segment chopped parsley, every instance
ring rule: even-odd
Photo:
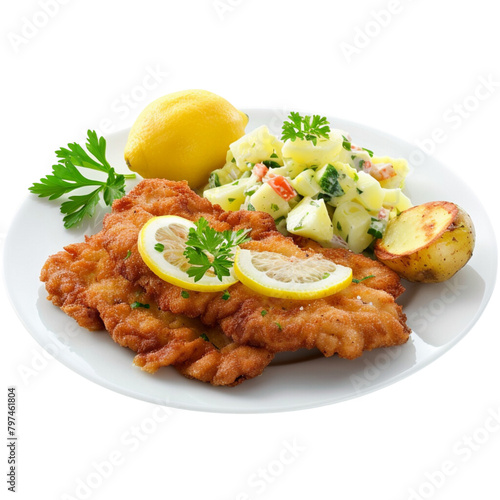
[[[270,158],[279,158],[275,151],[274,151],[272,155],[270,155]]]
[[[228,202],[231,203],[235,201],[237,199],[235,198],[228,198]]]
[[[282,331],[282,325],[281,327],[280,323],[277,322],[275,323],[279,330]]]
[[[263,317],[267,315],[268,313],[268,311],[264,310],[261,311],[261,316]]]
[[[248,211],[254,211],[256,210],[254,206],[250,203],[248,203],[247,208]]]
[[[342,227],[340,221],[337,221],[337,222],[336,226],[339,231],[342,231]]]
[[[361,148],[368,153],[370,157],[373,157],[374,154],[373,151],[370,150],[366,148]]]
[[[133,309],[142,308],[149,309],[150,307],[150,305],[149,304],[145,304],[137,301],[135,302],[134,302],[129,306]]]
[[[230,298],[230,293],[226,290],[225,290],[221,298],[226,301]]]
[[[273,203],[272,205],[271,203],[271,209],[275,212],[279,210],[279,209],[278,205],[277,205]]]
[[[158,244],[155,244],[154,249],[159,252],[163,252],[165,248],[164,244],[160,243],[156,243]]]
[[[131,250],[128,250],[126,255],[123,260],[127,260],[132,254]]]
[[[221,187],[221,183],[218,174],[214,172],[212,172],[209,177],[209,188]]]
[[[185,299],[188,299],[190,296],[189,292],[188,292],[184,290],[182,291],[181,292],[181,297]]]
[[[203,333],[200,335],[200,339],[201,338],[206,341],[209,342],[210,342],[210,341],[208,337],[205,333]]]
[[[342,145],[345,150],[350,151],[351,151],[351,143],[345,136],[341,136],[343,137],[343,141]]]

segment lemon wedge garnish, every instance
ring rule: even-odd
[[[242,249],[238,249],[235,256],[234,269],[235,275],[244,285],[261,294],[272,297],[292,299],[315,299],[334,294],[347,287],[352,282],[352,269],[344,266],[338,265],[318,254],[303,259],[295,257],[289,257],[275,252],[259,252]]]
[[[138,250],[146,265],[161,279],[179,287],[195,291],[212,292],[224,290],[238,281],[231,269],[231,276],[224,276],[221,282],[211,269],[197,282],[186,273],[191,266],[184,254],[186,247],[186,242],[190,228],[196,228],[194,223],[181,217],[169,215],[151,218],[141,229],[138,240]]]

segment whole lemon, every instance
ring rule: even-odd
[[[129,168],[145,178],[166,178],[172,180],[187,180],[191,188],[198,188],[207,183],[210,172],[224,165],[229,145],[244,135],[248,117],[223,98],[213,93],[203,90],[187,90],[166,95],[149,104],[141,113],[130,131],[125,150],[125,160]]]

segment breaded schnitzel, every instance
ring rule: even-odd
[[[207,326],[220,326],[223,333],[238,343],[267,349],[272,352],[293,351],[302,348],[317,348],[326,356],[337,354],[351,360],[361,355],[363,351],[379,347],[398,345],[407,341],[410,331],[406,324],[406,317],[394,299],[402,290],[397,275],[383,265],[360,255],[356,256],[346,250],[320,251],[325,257],[340,263],[349,262],[355,279],[364,279],[367,271],[375,277],[351,285],[340,292],[325,298],[308,301],[280,299],[262,296],[239,283],[230,287],[228,300],[222,300],[222,293],[190,292],[188,298],[183,298],[182,289],[160,279],[144,263],[137,249],[138,234],[143,225],[153,216],[177,215],[195,222],[202,216],[218,231],[227,230],[250,229],[252,240],[242,246],[251,250],[275,252],[303,259],[318,249],[301,249],[294,241],[278,232],[271,216],[265,213],[244,211],[226,212],[190,190],[187,183],[156,179],[143,181],[126,196],[114,202],[113,212],[105,217],[101,236],[103,245],[114,262],[118,272],[133,284],[142,287],[161,310],[199,318]]]
[[[50,257],[42,269],[41,280],[45,282],[50,300],[78,322],[81,326],[91,330],[107,329],[114,341],[138,353],[134,360],[135,364],[152,373],[162,366],[172,365],[185,376],[218,385],[232,386],[261,374],[274,356],[269,351],[249,346],[239,345],[231,341],[217,328],[208,328],[195,319],[188,318],[159,309],[152,298],[139,286],[128,281],[115,271],[115,266],[102,244],[102,234],[96,234],[85,242],[67,246],[65,250]]]

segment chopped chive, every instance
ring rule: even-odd
[[[339,221],[337,221],[337,225],[336,226],[339,231],[342,231],[342,227]]]
[[[373,157],[374,154],[373,151],[370,150],[366,148],[361,148],[368,153],[370,157]]]
[[[376,277],[374,275],[370,275],[368,276],[367,276],[361,279],[352,279],[352,282],[357,283],[359,283],[363,281],[368,279]]]
[[[123,260],[127,260],[132,254],[131,250],[128,250],[126,255]]]
[[[275,323],[279,330],[282,331],[282,325],[281,327],[280,323],[277,322]]]

